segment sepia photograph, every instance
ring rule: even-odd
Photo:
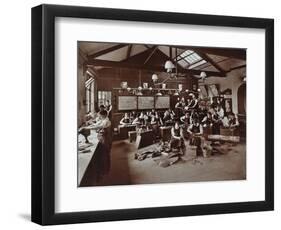
[[[43,225],[66,224],[131,220],[240,213],[274,211],[274,88],[274,19],[266,17],[237,16],[237,12],[222,15],[202,14],[194,9],[189,12],[180,10],[173,12],[156,8],[139,9],[132,7],[119,8],[57,5],[44,4],[32,8],[31,91],[31,159],[31,221]]]
[[[154,44],[105,43],[92,41],[77,41],[77,81],[78,85],[77,112],[77,170],[78,174],[77,187],[173,183],[177,183],[237,180],[246,180],[246,77],[246,48],[184,46],[176,45]]]

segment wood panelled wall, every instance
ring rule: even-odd
[[[124,81],[128,82],[128,87],[135,88],[141,85],[142,87],[144,82],[148,83],[150,85],[147,87],[153,87],[153,83],[151,77],[154,72],[145,70],[140,71],[140,70],[131,69],[107,68],[102,69],[98,70],[98,74],[96,79],[96,83],[97,91],[112,91],[113,120],[114,126],[115,128],[118,122],[118,121],[115,121],[114,117],[118,117],[118,120],[121,115],[120,114],[117,109],[117,95],[113,92],[112,88],[120,88],[120,84]],[[197,79],[190,77],[181,77],[174,80],[170,80],[166,82],[167,88],[178,88],[178,84],[183,84],[183,89],[192,89],[194,85],[198,86],[198,82]],[[167,73],[156,73],[159,78],[159,82],[163,81],[167,77]],[[177,98],[177,97],[171,99],[172,106]]]

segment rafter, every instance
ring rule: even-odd
[[[242,65],[241,65],[234,67],[230,68],[227,72],[230,72],[237,69],[245,68],[246,66],[246,64]]]
[[[144,65],[148,62],[158,48],[158,46],[154,46],[150,49],[152,50],[150,54],[148,56],[144,63]]]
[[[230,59],[231,58],[226,58],[221,60],[216,62],[217,64],[220,63],[224,62]],[[209,62],[208,65],[207,65],[203,67],[199,68],[201,70],[209,67],[212,66]],[[206,64],[206,63],[205,62],[205,64]],[[203,65],[204,65],[204,64],[203,63]],[[200,67],[200,66],[199,65],[199,67]]]
[[[218,70],[221,72],[225,72],[225,70],[223,69],[214,61],[206,54],[199,51],[195,52],[203,59],[208,62],[212,65]]]
[[[169,58],[172,59],[172,47],[169,47]]]
[[[86,63],[86,66],[92,66],[97,67],[102,66],[100,67],[120,68],[134,69],[143,70],[148,70],[158,72],[166,72],[166,68],[165,70],[164,66],[153,66],[136,64],[120,62],[109,61],[103,60],[94,59],[89,61]],[[201,71],[199,70],[190,69],[186,69],[180,68],[182,69],[178,69],[178,73],[192,75],[200,75]],[[225,77],[226,75],[223,73],[211,71],[205,71],[208,77],[213,76],[221,77]]]
[[[172,45],[171,47],[173,47],[188,50],[186,49],[192,50],[196,52],[200,52],[210,54],[222,56],[224,56],[237,59],[246,60],[246,51],[245,49],[227,48],[220,48],[202,47],[184,46],[176,46]]]
[[[106,49],[102,50],[90,55],[88,55],[88,58],[95,58],[111,52],[122,48],[126,46],[128,46],[128,44],[119,44],[114,46],[113,46]]]
[[[131,45],[133,44],[129,45],[127,50],[126,59],[128,59],[130,57],[132,48],[133,45]]]
[[[145,44],[142,45],[148,49],[152,48],[148,45],[146,44]]]
[[[133,55],[132,54],[132,53],[129,54],[131,55],[125,58],[126,59],[121,60],[121,62],[125,62],[131,59],[132,58],[133,58],[145,52],[151,48],[148,48],[146,46],[147,45],[142,45],[145,47],[146,47],[146,50],[139,52]],[[128,53],[128,50],[127,51]]]

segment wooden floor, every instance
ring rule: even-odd
[[[181,161],[175,164],[165,168],[160,167],[153,158],[148,158],[142,161],[135,160],[134,155],[136,151],[135,145],[126,141],[115,141],[112,146],[111,157],[111,168],[110,173],[103,178],[98,184],[93,179],[90,167],[83,179],[83,183],[79,186],[114,185],[147,184],[156,183],[192,182],[207,181],[234,180],[242,180],[246,179],[246,147],[244,143],[238,144],[234,146],[226,143],[221,146],[224,154],[216,154],[207,158],[199,157],[195,157],[194,152],[187,148],[186,153],[184,157],[185,161]]]

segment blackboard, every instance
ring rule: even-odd
[[[155,108],[157,109],[161,109],[170,108],[170,97],[168,96],[158,96],[157,98],[156,96],[155,103]]]
[[[118,99],[118,110],[136,110],[137,108],[137,97],[135,96],[119,96]]]
[[[138,108],[139,110],[146,109],[154,109],[154,97],[152,96],[139,96],[138,99]]]

